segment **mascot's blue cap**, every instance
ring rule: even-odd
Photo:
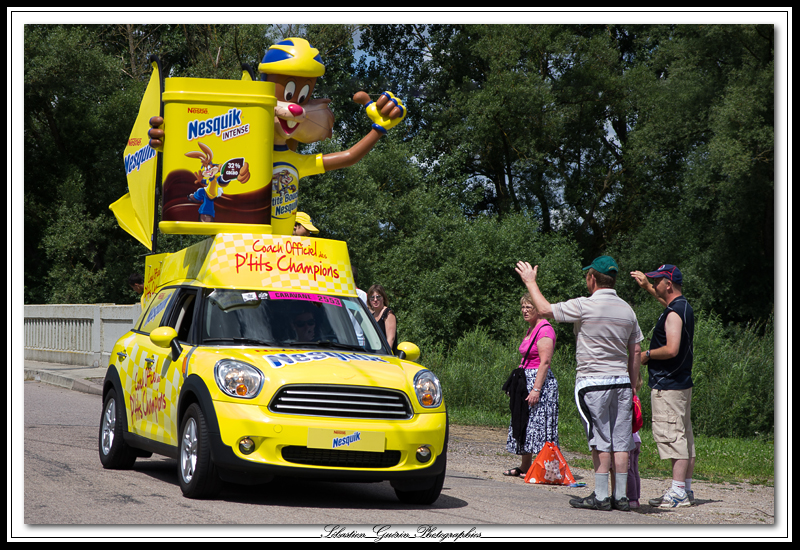
[[[312,47],[304,38],[290,38],[269,47],[258,69],[261,74],[277,74],[301,77],[321,77],[325,71],[318,50]]]

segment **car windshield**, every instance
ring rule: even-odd
[[[383,353],[387,353],[384,341],[369,312],[359,298],[336,297],[310,293],[277,291],[216,289],[205,297],[203,339],[205,343],[239,343],[269,346],[297,346],[326,347]]]

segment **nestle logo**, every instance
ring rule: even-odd
[[[188,113],[197,114],[207,114],[208,112],[207,108],[203,108],[189,107],[187,110]]]
[[[141,145],[141,138],[130,138],[127,145],[130,146],[137,146]]]

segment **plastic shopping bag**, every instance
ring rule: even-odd
[[[557,445],[551,442],[546,442],[542,449],[537,455],[527,473],[524,481],[527,483],[550,484],[555,485],[575,485],[575,480],[571,473],[568,465]]]

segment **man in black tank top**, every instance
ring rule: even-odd
[[[661,458],[672,460],[672,485],[662,497],[650,500],[650,505],[665,508],[691,506],[695,497],[691,489],[691,479],[695,464],[695,451],[691,420],[691,402],[694,324],[693,310],[682,292],[682,274],[676,266],[665,263],[655,271],[644,274],[635,271],[631,274],[640,286],[658,299],[666,308],[655,326],[649,349],[641,353],[641,362],[648,367],[648,383],[651,388],[652,430]],[[654,279],[652,286],[646,279]]]

